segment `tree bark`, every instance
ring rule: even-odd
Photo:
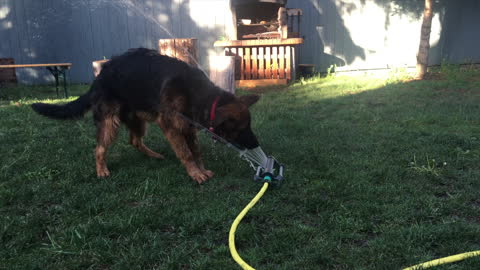
[[[432,6],[433,5],[432,0],[425,0],[425,6],[423,14],[423,19],[421,29],[420,43],[418,52],[417,56],[416,75],[416,79],[423,79],[425,75],[427,70],[429,50],[430,46],[430,37],[432,22],[433,15]]]
[[[199,67],[198,58],[199,60],[198,53],[198,40],[193,38],[186,39],[159,39],[159,53],[165,55],[176,58],[189,64],[195,67]]]

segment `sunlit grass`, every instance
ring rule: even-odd
[[[480,213],[480,73],[475,69],[464,70],[454,66],[443,66],[432,80],[412,81],[402,72],[385,76],[369,76],[314,78],[297,83],[283,90],[262,91],[262,98],[252,109],[253,127],[264,150],[286,165],[286,181],[280,189],[270,189],[240,224],[237,233],[237,249],[244,259],[258,269],[398,269],[436,258],[479,249]],[[227,240],[230,224],[238,213],[261,187],[252,181],[254,172],[230,150],[220,145],[213,145],[207,136],[202,136],[201,142],[207,167],[217,173],[215,178],[200,187],[190,180],[158,128],[152,125],[145,140],[147,145],[165,155],[165,161],[149,159],[127,144],[128,136],[124,128],[107,156],[113,177],[102,181],[95,177],[93,150],[95,143],[93,122],[89,113],[84,119],[74,122],[49,120],[34,113],[28,105],[38,101],[58,102],[53,87],[19,87],[0,90],[0,212],[0,269],[195,269],[239,269],[230,257]],[[479,269],[480,259],[474,258],[459,263],[434,269]],[[72,96],[87,92],[88,86],[76,85],[71,88]]]

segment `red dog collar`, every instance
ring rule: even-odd
[[[214,122],[216,115],[215,113],[218,102],[220,97],[218,96],[217,96],[212,104],[210,112],[210,123],[209,131],[214,132],[214,126],[213,128]]]

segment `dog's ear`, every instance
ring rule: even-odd
[[[259,95],[251,94],[253,95],[248,95],[240,96],[238,99],[243,103],[249,107],[257,102],[260,98],[260,96]]]

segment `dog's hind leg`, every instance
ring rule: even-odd
[[[110,174],[106,164],[106,153],[108,146],[112,143],[116,136],[120,125],[119,117],[113,114],[105,115],[99,115],[96,113],[95,117],[97,129],[97,145],[95,150],[96,164],[96,168],[97,176],[102,178],[104,177],[108,177]]]
[[[208,178],[212,178],[214,174],[212,171],[208,170],[205,169],[200,149],[198,142],[197,131],[195,128],[190,128],[185,132],[186,134],[185,138],[188,145],[192,153],[196,163],[198,167],[204,174],[208,176]]]
[[[129,143],[141,152],[152,158],[164,159],[164,156],[160,154],[155,152],[147,147],[143,142],[143,137],[145,136],[147,128],[147,122],[137,117],[128,119],[125,123],[130,131],[130,136]]]

